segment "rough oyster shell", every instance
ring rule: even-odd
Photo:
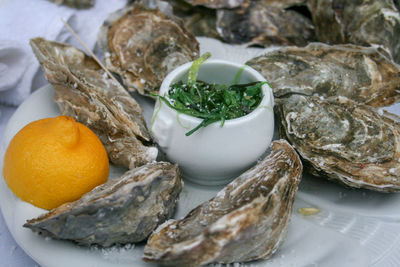
[[[142,241],[161,223],[172,216],[178,197],[183,185],[177,165],[164,162],[155,162],[128,171],[120,178],[111,179],[106,183],[95,188],[80,199],[76,201],[64,204],[37,218],[28,221],[23,226],[50,238],[71,240],[83,245],[89,245],[96,244],[106,247],[116,244],[134,243]]]
[[[58,5],[59,5],[63,4],[74,8],[81,9],[89,8],[94,6],[94,4],[95,0],[48,0],[50,1]]]
[[[381,46],[391,53],[395,61],[400,63],[400,15],[399,11],[392,0],[373,0],[375,1],[366,0],[309,0],[309,6],[316,29],[316,34],[319,41],[332,44],[349,43],[364,45]]]
[[[105,61],[108,68],[119,75],[122,79],[129,91],[136,91],[141,94],[146,95],[150,95],[150,93],[157,93],[162,81],[166,75],[177,67],[187,62],[194,60],[199,54],[199,45],[196,39],[189,31],[185,29],[181,20],[167,13],[163,13],[159,8],[153,9],[146,7],[141,4],[127,7],[112,14],[109,17],[105,22],[99,34],[99,44],[105,52]],[[171,8],[167,3],[162,2],[164,9]]]
[[[389,192],[400,191],[400,125],[395,115],[380,114],[371,107],[359,104],[345,97],[333,97],[322,100],[318,97],[303,96],[294,94],[286,98],[276,99],[276,111],[280,117],[280,132],[295,148],[305,162],[309,164],[309,169],[314,175],[328,178],[350,187],[371,189],[376,191]]]
[[[189,3],[194,6],[198,6],[198,5],[207,7],[215,9],[228,8],[228,9],[238,7],[247,1],[249,0],[185,0],[185,2]]]
[[[271,154],[251,169],[244,173],[229,184],[212,199],[195,208],[182,220],[170,220],[159,226],[149,239],[144,251],[143,260],[174,266],[196,266],[214,262],[230,263],[235,262],[242,262],[268,258],[277,250],[282,243],[286,234],[294,200],[302,172],[302,165],[296,151],[284,140],[273,142]]]
[[[42,38],[35,38],[30,41],[31,46],[44,71],[46,78],[53,86],[55,90],[55,100],[60,108],[62,114],[71,116],[88,127],[95,132],[105,146],[110,160],[115,164],[131,168],[142,165],[155,160],[157,155],[157,149],[151,145],[151,139],[144,120],[140,106],[124,89],[107,76],[98,64],[91,58],[81,51],[69,45],[48,41]]]
[[[203,7],[193,6],[189,4],[182,0],[174,0],[169,2],[173,7],[173,11],[174,15],[182,19],[185,27],[187,29],[195,36],[203,36],[221,39],[221,37],[218,32],[216,28],[216,12],[215,10]]]
[[[286,1],[272,0],[266,1],[250,1],[239,8],[230,10],[226,10],[222,9],[217,11],[217,28],[223,39],[229,43],[249,43],[261,45],[270,45],[274,44],[281,45],[297,45],[301,46],[305,45],[311,41],[315,41],[314,27],[310,18],[307,17],[290,7],[304,5],[305,0],[292,0]]]
[[[319,43],[313,43],[303,48],[295,47],[282,48],[255,58],[246,63],[248,65],[259,71],[271,84],[275,97],[280,97],[288,93],[317,94],[325,97],[330,96],[345,96],[358,102],[378,107],[392,104],[400,100],[400,68],[385,57],[375,49],[351,45],[337,45],[331,46]]]

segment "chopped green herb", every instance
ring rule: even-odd
[[[205,127],[217,121],[221,121],[221,128],[227,120],[244,116],[250,113],[258,106],[261,101],[263,96],[262,91],[262,86],[268,82],[255,82],[247,84],[235,84],[239,79],[244,67],[240,69],[234,80],[234,84],[230,85],[220,84],[212,84],[197,80],[197,75],[200,65],[211,55],[208,52],[195,61],[194,61],[189,71],[187,83],[180,81],[171,85],[168,94],[158,97],[170,107],[181,113],[203,119],[201,123],[185,134],[187,136],[192,134],[202,127]]]

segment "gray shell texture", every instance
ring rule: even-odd
[[[275,109],[280,118],[280,130],[281,136],[288,140],[296,149],[312,174],[338,182],[349,187],[362,188],[383,192],[393,192],[400,191],[400,129],[399,118],[393,114],[378,111],[370,106],[359,104],[345,97],[333,97],[322,99],[316,96],[305,96],[295,94],[277,99]]]
[[[172,216],[183,185],[177,165],[164,162],[155,162],[128,171],[119,178],[112,179],[89,192],[76,201],[64,204],[35,219],[29,220],[24,226],[45,236],[57,239],[70,240],[82,245],[97,245],[107,247],[116,244],[136,243],[145,240],[157,226]]]
[[[396,7],[397,1],[389,0],[309,0],[309,6],[315,26],[317,36],[319,41],[332,44],[351,43],[366,46],[379,46],[388,51],[393,57],[394,61],[400,64],[400,15],[399,11]]]
[[[211,38],[221,39],[221,37],[217,30],[216,25],[216,10],[207,8],[200,6],[193,6],[189,4],[182,0],[174,0],[169,2],[173,8],[173,14],[181,19],[182,19],[185,28],[190,31],[193,35],[198,36],[213,37]]]
[[[47,79],[55,89],[55,101],[58,105],[62,114],[70,116],[89,127],[100,139],[106,148],[110,161],[117,165],[132,168],[154,161],[159,151],[153,145],[142,114],[142,109],[123,87],[112,80],[91,57],[72,46],[55,42],[48,41],[42,38],[36,38],[31,40],[30,44],[45,73]]]
[[[302,165],[299,157],[293,148],[285,140],[273,141],[271,154],[234,180],[219,192],[215,197],[192,210],[186,217],[180,220],[170,220],[159,226],[150,237],[144,251],[143,260],[170,266],[197,266],[217,262],[221,263],[244,262],[269,258],[280,246],[285,238],[293,204],[302,172]]]
[[[172,8],[167,2],[159,1],[157,6],[145,6],[144,3],[150,5],[146,1],[143,3],[137,3],[112,13],[105,21],[99,33],[98,40],[100,46],[105,53],[104,57],[107,68],[120,76],[127,89],[132,92],[137,92],[143,95],[150,96],[157,93],[162,82],[166,75],[177,67],[185,63],[192,61],[199,56],[199,44],[195,38],[184,26],[183,22],[172,14]]]
[[[260,72],[270,83],[276,97],[280,97],[290,93],[298,93],[308,95],[314,94],[325,97],[334,96],[345,96],[357,102],[377,107],[390,105],[400,100],[400,66],[388,59],[375,48],[352,45],[328,45],[320,43],[312,43],[305,47],[286,47],[275,50],[250,60],[246,64]]]
[[[306,6],[304,0],[290,0],[286,1],[276,0],[265,0],[263,1],[250,1],[238,8],[234,9],[219,9],[217,12],[217,30],[226,42],[235,44],[246,43],[264,46],[275,45],[294,45],[303,46],[312,41],[316,41],[315,36],[314,27],[311,19],[299,12],[290,8],[296,6]]]

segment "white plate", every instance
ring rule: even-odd
[[[304,175],[296,199],[287,238],[284,244],[270,260],[259,261],[245,264],[249,266],[400,266],[400,194],[384,194],[361,190],[349,190],[327,181]],[[70,242],[45,239],[22,227],[26,220],[36,217],[45,211],[20,200],[9,190],[3,179],[0,179],[0,204],[8,228],[19,245],[38,263],[43,266],[67,267],[72,266],[155,266],[141,261],[141,256],[144,244],[136,245],[132,247],[101,249],[81,247]],[[53,91],[50,85],[34,92],[29,99],[22,104],[11,118],[5,130],[0,149],[0,169],[2,170],[4,152],[12,137],[26,124],[37,119],[59,115],[59,110],[52,100]],[[181,194],[175,218],[180,218],[197,205],[213,197],[220,188],[198,186],[185,181],[185,185]],[[222,44],[212,39],[199,38],[202,52],[211,51],[215,58],[234,60],[241,63],[263,51],[259,49],[246,49]],[[316,207],[321,210],[317,215],[303,216],[296,211],[302,207]],[[146,119],[150,118],[152,111],[152,101],[140,98]],[[124,171],[113,167],[109,176],[115,176]],[[400,105],[388,109],[400,115]]]

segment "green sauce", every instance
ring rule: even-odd
[[[247,84],[235,84],[230,85],[220,84],[212,84],[197,80],[197,74],[200,64],[204,62],[210,55],[206,53],[193,63],[189,71],[187,83],[180,81],[171,85],[168,94],[158,97],[170,107],[181,113],[203,119],[201,123],[185,134],[187,136],[192,134],[202,127],[205,127],[215,122],[221,121],[221,128],[226,120],[237,118],[247,115],[255,109],[260,103],[263,97],[262,86],[268,82],[255,82]],[[236,83],[243,69],[241,69],[235,77],[234,83]]]

